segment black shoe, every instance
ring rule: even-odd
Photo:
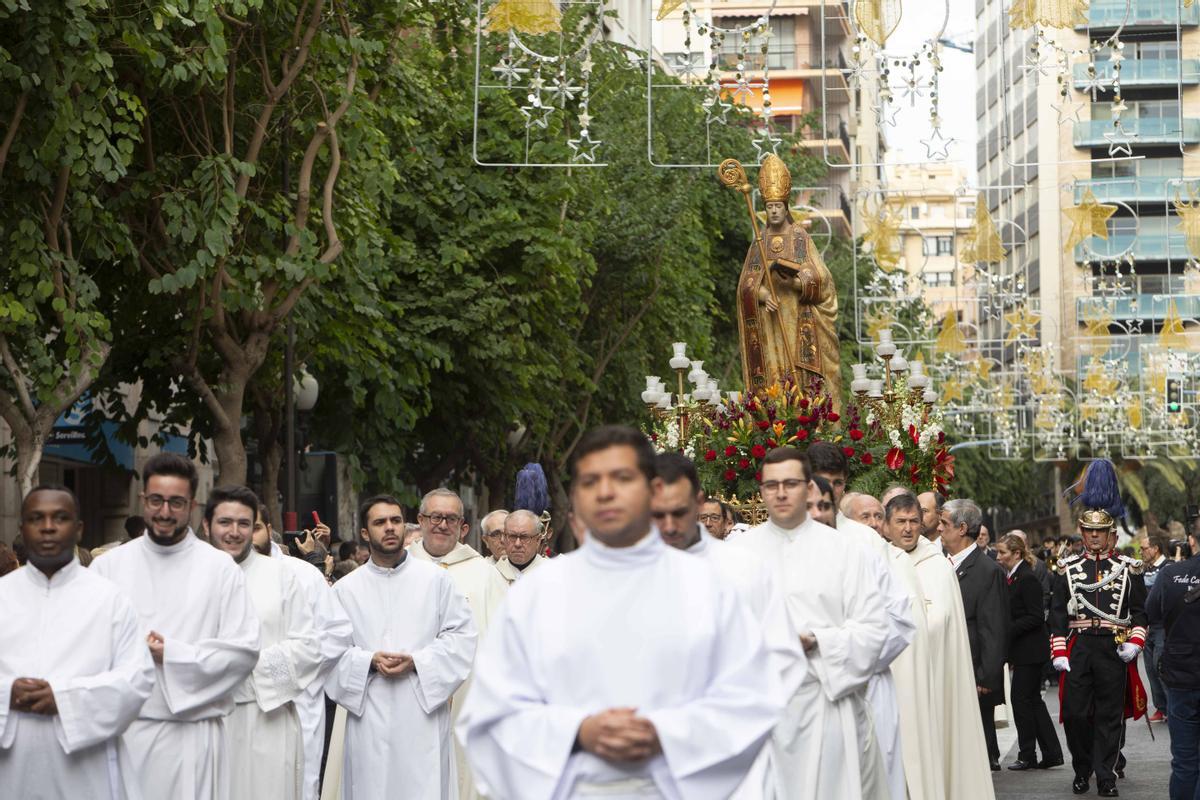
[[[1081,795],[1087,793],[1090,787],[1088,779],[1077,777],[1074,780],[1072,785],[1073,793],[1077,795]]]
[[[1064,765],[1064,759],[1061,756],[1053,760],[1045,759],[1037,763],[1036,767],[1039,769],[1048,769]]]
[[[1022,771],[1036,768],[1038,765],[1032,761],[1018,760],[1007,766],[1008,770],[1017,771]]]
[[[1124,769],[1119,767],[1114,770],[1116,777],[1120,779],[1125,779],[1125,774]]]
[[[1105,782],[1107,783],[1098,784],[1098,795],[1101,797],[1118,797],[1119,793],[1114,782]]]
[[[1001,768],[998,760],[991,760],[990,765],[991,771],[1000,771]]]

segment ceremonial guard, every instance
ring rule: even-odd
[[[1088,793],[1090,777],[1094,772],[1100,797],[1119,797],[1115,779],[1119,765],[1125,716],[1140,717],[1145,711],[1145,692],[1138,677],[1136,659],[1146,640],[1145,587],[1141,573],[1141,562],[1115,552],[1116,522],[1124,513],[1111,461],[1093,461],[1084,479],[1084,489],[1079,498],[1085,508],[1078,522],[1085,549],[1082,554],[1065,557],[1060,563],[1060,579],[1054,589],[1051,616],[1053,666],[1060,672],[1061,716],[1075,772],[1074,794]]]

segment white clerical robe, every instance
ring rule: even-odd
[[[267,796],[283,800],[298,800],[302,795],[304,760],[302,731],[294,702],[315,678],[321,665],[320,647],[310,605],[292,574],[279,562],[252,550],[240,564],[260,626],[261,648],[256,667],[235,694],[235,708],[227,722],[231,771],[231,800],[259,800]]]
[[[8,612],[0,629],[0,797],[24,800],[75,798],[124,800],[141,798],[120,736],[153,690],[154,666],[131,604],[115,585],[72,561],[49,578],[31,564],[0,578],[0,607]],[[10,710],[12,683],[19,678],[36,678],[49,682],[59,712],[53,716]]]
[[[974,671],[960,590],[955,570],[939,548],[921,537],[911,554],[925,598],[928,623],[935,715],[940,718],[943,738],[941,750],[944,754],[945,794],[947,800],[991,800],[994,796],[988,757],[980,719]]]
[[[736,589],[754,618],[762,624],[765,645],[779,675],[784,698],[790,698],[802,684],[807,671],[807,659],[800,644],[799,635],[792,627],[772,571],[751,551],[738,547],[733,547],[709,534],[704,526],[700,525],[700,537],[686,552],[702,557]],[[775,798],[777,791],[774,786],[775,771],[772,763],[770,747],[763,747],[748,775],[733,795],[736,800],[753,800]]]
[[[884,800],[888,795],[881,755],[866,695],[868,686],[884,656],[892,630],[887,608],[878,588],[880,573],[877,556],[833,529],[810,518],[795,529],[786,530],[768,522],[751,529],[729,543],[756,552],[776,573],[794,629],[802,633],[812,631],[818,645],[808,652],[809,669],[804,683],[790,700],[784,717],[771,736],[779,799],[825,800],[834,797],[844,800],[864,799],[864,787],[870,788],[869,800]]]
[[[346,651],[325,684],[331,699],[348,709],[341,788],[341,800],[380,800],[402,796],[407,800],[454,800],[458,796],[448,701],[469,674],[478,637],[469,606],[445,570],[410,555],[397,567],[389,570],[370,561],[335,584],[334,592],[353,625],[353,646]],[[369,669],[376,651],[407,654],[414,659],[415,669],[397,678],[388,678]]]
[[[594,796],[614,800],[637,798],[724,800],[741,783],[781,712],[784,697],[765,652],[761,630],[734,589],[703,560],[664,545],[657,530],[653,530],[631,547],[609,548],[590,536],[580,549],[556,558],[513,586],[480,652],[474,684],[456,728],[484,795],[497,800],[556,800]],[[627,764],[611,763],[574,747],[579,728],[585,717],[617,707],[631,707],[655,726],[663,753],[647,760]]]
[[[446,569],[459,591],[468,600],[480,641],[484,638],[506,595],[510,581],[505,578],[499,570],[499,564],[488,564],[476,550],[461,542],[445,556],[433,557],[424,548],[423,542],[415,542],[408,547],[408,552],[419,559],[428,560]],[[456,765],[458,772],[459,800],[476,800],[479,796],[468,762],[455,738]],[[454,694],[451,706],[451,724],[456,723],[471,684],[471,675]],[[508,565],[510,570],[519,573],[515,568]],[[501,562],[507,564],[506,556]],[[534,568],[532,563],[527,569]]]
[[[867,697],[873,712],[872,720],[886,771],[887,790],[893,800],[904,800],[907,795],[904,754],[902,746],[900,712],[895,679],[891,666],[913,639],[916,629],[910,594],[894,574],[896,562],[891,558],[895,548],[872,528],[854,520],[845,519],[839,522],[838,533],[853,539],[879,558],[872,566],[877,574],[879,592],[884,601],[889,620],[889,634],[875,673],[868,684]],[[875,794],[877,789],[864,784],[864,794]]]
[[[534,557],[523,569],[519,569],[511,563],[507,555],[494,563],[495,568],[502,576],[506,583],[510,585],[523,576],[528,574],[549,559],[539,554]]]
[[[352,642],[352,627],[349,620],[320,569],[304,560],[287,555],[272,541],[270,557],[280,563],[292,574],[312,611],[319,642],[321,661],[317,675],[294,701],[301,728],[304,747],[304,782],[302,796],[305,800],[316,800],[319,794],[321,760],[324,752],[326,711],[325,706],[324,679]]]
[[[165,638],[163,664],[157,665],[154,691],[122,738],[145,798],[225,800],[229,795],[228,756],[226,746],[225,718],[234,708],[234,693],[254,668],[259,652],[259,625],[240,569],[230,556],[190,534],[173,546],[157,545],[148,534],[98,557],[89,569],[117,584],[131,600],[139,618],[139,634],[143,641],[153,629]]]

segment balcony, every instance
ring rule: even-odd
[[[1136,235],[1128,233],[1110,233],[1106,240],[1093,237],[1075,248],[1074,257],[1076,262],[1082,262],[1086,259],[1097,260],[1116,258],[1132,248],[1131,254],[1139,261],[1163,261],[1184,262],[1189,258],[1184,233],[1172,231],[1169,235],[1161,233],[1143,233]],[[1169,219],[1172,228],[1176,227],[1177,220],[1173,216]]]
[[[800,142],[801,146],[820,157],[827,157],[829,162],[847,164],[851,163],[852,146],[848,129],[845,122],[839,122],[838,129],[834,131],[827,131],[823,133],[806,129]]]
[[[1200,119],[1186,118],[1182,120],[1182,130],[1179,118],[1145,118],[1123,120],[1123,128],[1130,136],[1130,144],[1134,147],[1149,145],[1189,145],[1200,144]],[[1075,147],[1108,147],[1112,142],[1103,135],[1114,131],[1114,124],[1112,120],[1090,120],[1077,122],[1074,129],[1073,142]]]
[[[1181,81],[1184,86],[1200,84],[1200,59],[1130,59],[1123,62],[1120,72],[1122,88],[1177,86]],[[1076,64],[1073,68],[1073,79],[1075,89],[1083,91],[1088,79],[1087,64]],[[1108,61],[1100,61],[1096,63],[1096,76],[1111,83],[1114,75],[1113,64]]]
[[[1136,177],[1095,178],[1077,181],[1074,190],[1075,203],[1081,203],[1086,191],[1090,189],[1099,202],[1123,202],[1127,203],[1146,202],[1167,202],[1175,197],[1177,192],[1185,192],[1185,186],[1190,184],[1193,189],[1200,188],[1200,179],[1189,179],[1182,181],[1178,178],[1171,178],[1158,176]]]
[[[1124,0],[1093,0],[1086,13],[1087,25],[1076,25],[1076,30],[1084,30],[1090,27],[1093,31],[1105,29],[1115,29],[1124,25],[1126,30],[1139,29],[1173,29],[1177,24],[1186,27],[1200,26],[1200,4],[1193,4],[1189,7],[1180,7],[1180,0],[1132,0],[1128,3]]]
[[[1111,314],[1112,319],[1116,321],[1134,319],[1162,321],[1168,315],[1170,302],[1174,302],[1178,316],[1183,319],[1194,319],[1200,316],[1200,296],[1192,295],[1175,296],[1151,294],[1137,294],[1119,298],[1103,299],[1092,297],[1080,297],[1076,299],[1077,319],[1087,319],[1096,312],[1097,307],[1102,307]]]

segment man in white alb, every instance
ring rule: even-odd
[[[235,709],[227,720],[231,774],[230,800],[256,800],[269,796],[283,800],[299,800],[303,793],[304,751],[302,731],[295,702],[317,675],[321,664],[321,651],[310,605],[292,574],[278,561],[262,555],[253,549],[253,532],[259,504],[257,496],[245,486],[215,487],[210,493],[204,511],[204,525],[211,544],[230,555],[242,570],[260,626],[261,652],[252,674],[235,693]]]
[[[82,528],[77,497],[66,486],[38,486],[26,496],[21,506],[20,531],[29,563],[0,579],[0,607],[9,611],[0,630],[0,798],[88,798],[92,800],[126,800],[137,788],[120,736],[152,691],[155,668],[144,642],[133,607],[114,584],[81,566],[74,554]]]
[[[779,799],[786,800],[885,798],[889,796],[885,770],[867,699],[868,684],[881,667],[891,631],[889,615],[878,586],[879,557],[830,528],[807,517],[806,504],[811,468],[805,455],[792,447],[770,450],[762,465],[761,493],[770,518],[731,542],[755,552],[776,571],[793,627],[799,632],[809,660],[809,672],[772,736]]]
[[[504,524],[509,512],[503,509],[497,509],[490,512],[480,520],[480,534],[481,541],[488,554],[485,559],[488,563],[495,564],[506,554],[503,542]]]
[[[504,543],[506,555],[496,562],[496,569],[509,585],[549,560],[540,554],[544,532],[544,525],[537,515],[528,510],[518,509],[508,515],[504,524]]]
[[[362,502],[359,515],[371,550],[371,560],[334,584],[334,592],[353,624],[353,646],[347,650],[325,684],[328,695],[348,711],[341,779],[341,800],[369,800],[402,796],[408,800],[455,800],[459,795],[452,740],[449,700],[468,675],[476,650],[476,630],[469,606],[445,569],[415,557],[403,548],[404,522],[401,506],[395,498],[379,494]]]
[[[572,508],[589,530],[582,548],[554,559],[514,585],[480,653],[474,684],[457,728],[484,796],[528,800],[601,796],[609,800],[641,798],[725,800],[744,779],[783,707],[782,690],[765,651],[761,630],[734,589],[706,561],[668,547],[652,525],[650,503],[655,483],[654,451],[643,434],[631,428],[608,426],[586,432],[577,444],[570,463]]]
[[[179,455],[161,452],[143,466],[143,515],[149,524],[145,535],[97,557],[90,569],[116,583],[132,601],[157,672],[154,691],[122,737],[143,797],[167,800],[225,800],[229,795],[229,765],[225,719],[234,707],[234,694],[254,668],[259,652],[259,625],[241,569],[226,555],[198,538],[188,525],[199,477],[194,464]]]

